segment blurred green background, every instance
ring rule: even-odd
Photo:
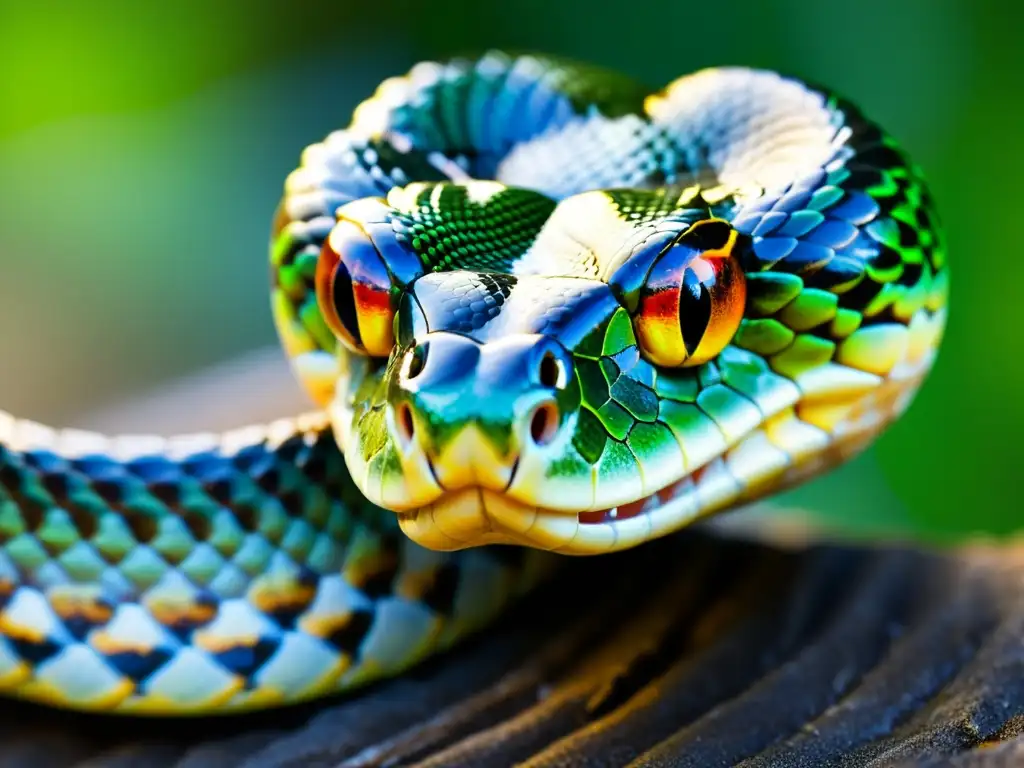
[[[304,146],[341,124],[378,81],[424,59],[492,47],[536,49],[569,55],[621,69],[656,86],[709,64],[738,64],[772,68],[824,83],[852,98],[900,139],[928,174],[947,227],[953,275],[951,320],[938,366],[912,408],[866,455],[834,474],[790,494],[788,499],[858,532],[946,539],[976,532],[1004,534],[1024,521],[1017,485],[1024,425],[1024,398],[1017,395],[1024,366],[1017,307],[1024,284],[1024,260],[1018,257],[1024,184],[1024,107],[1020,4],[948,0],[789,0],[699,3],[669,0],[627,3],[598,0],[399,2],[129,2],[0,2],[0,403],[19,414],[64,424],[89,411],[239,353],[275,343],[266,294],[265,237],[284,179]]]

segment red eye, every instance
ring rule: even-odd
[[[645,356],[654,364],[667,367],[696,366],[711,360],[730,342],[739,326],[745,307],[746,291],[745,278],[732,253],[738,234],[725,221],[714,219],[695,223],[655,261],[641,290],[634,326],[638,341]]]
[[[325,242],[318,261],[315,280],[317,300],[325,322],[342,343],[353,352],[376,357],[386,357],[394,346],[393,325],[395,310],[391,279],[383,260],[367,234],[354,222],[342,218],[335,226]]]

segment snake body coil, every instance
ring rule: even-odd
[[[272,239],[273,311],[286,350],[320,412],[225,434],[162,438],[115,438],[47,428],[0,414],[0,691],[54,705],[122,713],[202,713],[274,706],[341,691],[400,671],[487,623],[550,569],[549,551],[587,555],[630,547],[821,472],[861,449],[907,406],[934,358],[945,320],[948,271],[931,201],[920,175],[889,137],[847,102],[776,73],[716,68],[681,78],[653,96],[629,79],[586,66],[536,57],[490,54],[477,60],[419,64],[405,77],[388,80],[357,110],[349,127],[308,148],[286,187]]]

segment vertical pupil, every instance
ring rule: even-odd
[[[358,346],[362,347],[362,341],[359,329],[357,313],[351,275],[344,262],[339,259],[333,279],[332,293],[334,308],[339,320],[343,327],[349,334],[353,342]]]
[[[688,356],[692,356],[698,347],[706,332],[711,320],[712,310],[712,298],[708,289],[693,270],[688,268],[684,273],[683,288],[680,294],[679,320],[682,339]]]

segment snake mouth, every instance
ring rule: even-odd
[[[631,548],[677,529],[700,516],[695,484],[690,477],[647,498],[606,510],[572,513],[530,506],[493,491],[478,488],[466,489],[448,494],[429,505],[397,515],[401,529],[410,539],[432,550],[450,551],[495,544],[527,546],[566,555],[585,555],[605,553]]]
[[[584,555],[610,552],[630,548],[683,526],[703,513],[698,500],[698,490],[707,470],[702,470],[646,497],[608,509],[573,512],[529,505],[502,493],[478,487],[449,492],[427,505],[396,514],[402,531],[414,541],[433,550],[450,551],[490,544],[503,544],[527,546],[568,555]]]

